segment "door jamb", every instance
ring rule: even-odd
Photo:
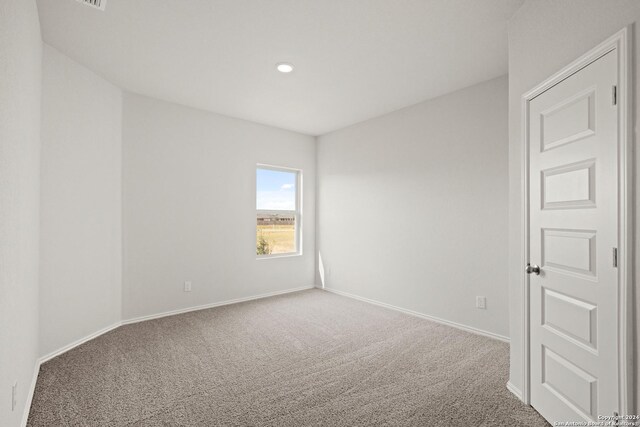
[[[529,261],[529,103],[536,97],[590,64],[614,49],[618,50],[618,152],[618,183],[619,187],[618,208],[618,243],[619,247],[618,276],[619,295],[618,306],[619,402],[619,414],[629,414],[631,409],[632,382],[629,378],[632,372],[631,323],[632,316],[631,293],[633,266],[633,194],[632,123],[631,108],[632,104],[631,65],[630,59],[632,54],[629,41],[633,28],[630,24],[588,52],[523,95],[521,100],[523,152],[521,162],[522,201],[521,235],[523,244],[521,253],[522,281],[522,373],[522,401],[530,406],[530,297],[529,275],[524,272],[524,267]]]

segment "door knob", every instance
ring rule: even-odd
[[[530,274],[535,273],[536,275],[540,275],[541,270],[539,266],[534,264],[533,266],[529,264],[528,263],[525,270],[527,274]]]

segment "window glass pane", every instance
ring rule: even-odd
[[[257,213],[257,255],[262,255],[292,253],[296,252],[295,223],[295,215],[291,214],[267,214]]]
[[[257,168],[257,199],[256,201],[258,210],[287,210],[294,211],[296,208],[296,173],[286,171],[263,169]]]

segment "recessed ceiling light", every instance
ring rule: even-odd
[[[292,72],[294,68],[292,64],[286,63],[278,63],[276,66],[278,71],[279,71],[282,73],[288,73]]]

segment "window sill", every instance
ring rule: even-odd
[[[302,253],[296,253],[277,254],[271,255],[265,255],[257,256],[256,259],[257,260],[273,259],[280,258],[286,258],[302,256]]]

